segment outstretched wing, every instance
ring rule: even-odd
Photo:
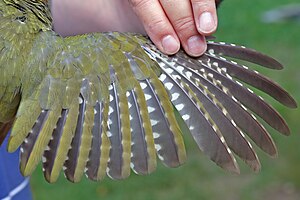
[[[276,148],[269,134],[252,113],[256,114],[277,130],[285,134],[289,134],[289,129],[280,115],[260,97],[238,81],[243,81],[269,94],[282,103],[290,107],[297,107],[291,96],[271,80],[245,67],[220,56],[224,55],[251,61],[273,68],[282,68],[278,62],[253,50],[226,44],[210,42],[208,51],[203,56],[196,58],[189,57],[182,51],[170,57],[159,52],[149,40],[139,35],[115,33],[100,33],[66,38],[62,38],[51,32],[43,32],[37,38],[33,46],[30,62],[26,63],[27,69],[23,76],[22,98],[13,127],[8,149],[13,151],[21,145],[21,170],[24,175],[30,175],[42,158],[45,177],[50,182],[55,182],[62,168],[69,181],[78,182],[84,173],[92,180],[98,180],[107,175],[114,179],[126,178],[130,173],[130,169],[139,174],[149,174],[156,168],[156,154],[166,166],[175,167],[185,162],[186,156],[181,130],[174,115],[174,108],[176,108],[185,122],[199,147],[203,152],[221,167],[234,172],[240,172],[233,153],[243,159],[254,170],[260,170],[260,163],[245,133],[262,149],[272,156],[276,155]]]

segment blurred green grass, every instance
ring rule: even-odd
[[[279,150],[279,155],[278,159],[272,159],[257,149],[262,165],[262,170],[257,175],[241,162],[241,175],[233,175],[220,169],[202,154],[197,148],[190,136],[185,136],[188,155],[188,162],[180,168],[172,169],[159,165],[156,171],[148,177],[138,176],[133,173],[126,181],[113,181],[107,178],[102,182],[96,183],[85,179],[77,184],[70,184],[62,176],[56,184],[48,184],[44,179],[40,168],[32,175],[31,183],[34,199],[39,200],[57,199],[55,200],[78,199],[107,199],[114,200],[121,199],[125,200],[130,199],[162,199],[166,200],[193,199],[220,199],[229,200],[242,199],[246,200],[254,199],[275,200],[279,199],[292,200],[300,199],[300,127],[299,123],[300,117],[299,109],[293,110],[284,107],[268,97],[273,106],[278,109],[290,125],[292,135],[288,137],[282,136],[272,129],[268,128],[274,138]],[[263,12],[281,5],[297,2],[294,0],[253,0],[249,1],[233,0],[226,0],[220,8],[219,13],[219,28],[216,34],[218,40],[231,42],[251,47],[275,57],[284,64],[285,69],[281,72],[258,68],[259,70],[278,82],[294,96],[297,102],[300,102],[300,24],[295,22],[286,22],[275,24],[262,24],[259,18]]]

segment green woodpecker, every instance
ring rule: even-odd
[[[47,181],[56,182],[62,168],[68,180],[78,183],[84,173],[91,180],[101,180],[106,174],[113,179],[124,179],[130,175],[130,169],[139,174],[149,174],[155,170],[157,163],[156,155],[167,167],[177,167],[186,161],[186,153],[182,133],[184,126],[178,121],[183,121],[201,150],[218,165],[227,170],[239,173],[239,168],[233,154],[239,157],[255,171],[260,170],[260,162],[248,138],[269,155],[276,156],[277,151],[271,136],[255,116],[259,117],[276,130],[286,135],[290,133],[288,126],[278,112],[246,86],[251,85],[268,94],[286,106],[296,108],[296,103],[292,97],[276,83],[255,71],[228,59],[229,57],[252,62],[273,69],[282,69],[282,65],[275,60],[254,50],[232,44],[208,41],[208,51],[200,57],[192,58],[180,50],[175,56],[167,56],[160,52],[148,38],[137,34],[113,32],[88,34],[63,38],[53,31],[51,14],[47,0],[0,0],[0,67],[1,71],[0,86],[0,139],[1,143],[11,128],[11,133],[7,150],[12,153],[20,146],[20,169],[24,176],[30,176],[42,159],[44,175]]]

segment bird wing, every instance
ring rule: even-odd
[[[268,154],[274,156],[277,152],[272,138],[255,115],[257,115],[277,130],[285,134],[289,134],[288,127],[278,112],[240,81],[253,85],[289,107],[297,107],[292,97],[277,84],[255,71],[221,56],[226,56],[257,63],[270,68],[278,69],[283,68],[277,61],[256,51],[230,44],[209,42],[207,51],[203,56],[194,58],[190,57],[182,51],[173,56],[165,56],[146,37],[128,33],[99,33],[63,38],[50,31],[39,33],[34,41],[21,82],[21,99],[12,129],[8,150],[13,151],[21,146],[20,164],[22,173],[26,176],[31,174],[42,158],[45,180],[55,183],[62,168],[68,180],[78,182],[84,173],[92,180],[101,180],[106,174],[113,179],[122,179],[128,177],[131,169],[138,174],[147,174],[156,169],[156,155],[167,167],[175,167],[185,162],[186,154],[181,130],[174,113],[176,109],[189,129],[198,146],[210,159],[223,168],[238,173],[239,169],[234,154],[240,157],[255,171],[260,170],[260,163],[248,137]]]

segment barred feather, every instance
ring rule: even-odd
[[[233,61],[226,60],[225,58],[215,55],[209,54],[205,54],[202,58],[208,60],[209,58],[212,65],[210,66],[216,70],[220,69],[219,66],[223,67],[222,68],[220,72],[225,75],[227,74],[255,87],[260,90],[268,94],[278,101],[286,106],[293,108],[297,107],[296,106],[296,103],[294,99],[282,88],[276,83],[268,78],[260,74],[256,71],[251,70],[247,66],[243,65],[239,65],[239,64]]]
[[[176,64],[171,65],[168,63],[172,63],[172,59],[158,57],[160,58],[157,58],[158,62],[163,62],[163,66],[167,65],[170,67],[165,71],[171,71],[174,77],[178,77],[183,82],[193,91],[196,98],[198,98],[198,104],[202,104],[202,108],[206,110],[217,127],[222,127],[221,131],[229,147],[256,171],[259,170],[260,166],[257,156],[250,144],[247,140],[244,135],[239,128],[234,122],[228,112],[213,94],[193,76],[193,72],[188,69]],[[171,91],[173,98],[171,100],[175,106],[176,97],[183,96],[178,93]],[[196,117],[182,114],[183,118],[198,118]],[[197,130],[201,129],[193,126],[193,129]],[[212,144],[212,148],[216,148],[216,146]],[[222,136],[220,139],[222,140]],[[186,123],[189,124],[189,122]]]
[[[156,157],[155,153],[154,140],[151,125],[150,118],[147,112],[147,106],[146,99],[150,97],[143,94],[143,90],[138,83],[135,88],[127,93],[129,109],[130,109],[130,120],[132,141],[131,144],[132,148],[131,161],[131,167],[134,172],[138,174],[148,174],[155,170],[156,166]]]
[[[215,122],[213,121],[203,105],[197,98],[195,93],[190,88],[187,83],[183,79],[185,78],[181,75],[179,75],[169,65],[160,65],[165,67],[164,72],[160,77],[160,81],[161,80],[172,95],[172,102],[181,115],[183,119],[189,128],[192,134],[200,149],[219,165],[224,168],[235,172],[239,172],[236,162],[229,149]]]
[[[66,176],[70,181],[74,182],[78,182],[81,178],[84,172],[86,164],[87,163],[92,139],[91,135],[91,131],[93,119],[94,110],[91,106],[87,104],[86,100],[80,96],[79,99],[80,102],[78,119],[73,140],[72,139],[71,147],[68,153],[68,159],[65,164],[65,169],[64,171]]]
[[[277,155],[277,151],[274,143],[271,137],[264,127],[260,124],[252,114],[248,112],[248,110],[231,94],[231,90],[223,86],[221,82],[217,80],[213,77],[206,73],[204,69],[199,66],[200,64],[197,60],[188,57],[184,54],[178,53],[175,58],[172,57],[178,64],[184,67],[183,69],[188,70],[197,81],[205,86],[208,90],[212,92],[215,96],[226,109],[235,122],[244,132],[248,134],[253,141],[261,148],[270,155],[275,156]],[[155,51],[155,47],[151,45],[151,49]],[[155,56],[153,53],[150,55]]]
[[[115,83],[110,88],[110,99],[108,129],[108,136],[110,140],[111,146],[110,154],[109,159],[107,173],[111,178],[116,179],[122,179],[128,177],[130,174],[130,165],[131,145],[130,126],[129,122],[128,107],[128,103],[125,94],[120,94]]]
[[[281,63],[270,57],[254,50],[245,47],[232,44],[227,44],[223,42],[218,42],[220,43],[208,41],[207,53],[208,52],[214,54],[228,56],[234,58],[236,58],[254,63],[263,66],[273,69],[282,69],[283,67]]]
[[[87,165],[87,169],[86,174],[89,179],[97,181],[103,179],[106,173],[107,164],[108,160],[110,147],[110,143],[106,133],[107,133],[107,120],[108,120],[104,113],[108,113],[109,104],[105,102],[97,102],[94,108],[95,115],[94,116],[94,124],[92,132],[92,140],[91,149]]]

